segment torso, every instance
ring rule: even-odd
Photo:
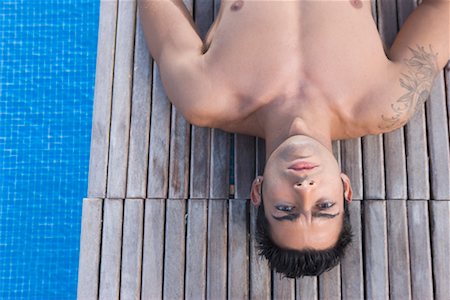
[[[358,122],[351,119],[348,125],[341,122],[352,118],[351,112],[356,105],[370,94],[372,82],[390,70],[392,64],[385,55],[382,43],[371,14],[370,1],[333,0],[299,1],[269,1],[239,0],[222,2],[219,14],[206,39],[207,49],[205,60],[209,69],[213,75],[232,91],[234,102],[239,108],[239,112],[231,122],[225,122],[221,129],[257,135],[262,135],[257,124],[258,113],[266,107],[270,106],[274,113],[286,113],[298,116],[306,116],[325,107],[336,114],[333,120],[342,124],[330,124],[336,128],[332,138],[344,138],[366,134],[357,130],[351,131],[344,127],[354,126]]]

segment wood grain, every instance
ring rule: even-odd
[[[384,163],[383,146],[382,135],[371,135],[363,138],[363,166],[364,174],[363,178],[364,188],[364,199],[384,199],[385,197]]]
[[[115,56],[112,106],[108,169],[107,198],[125,198],[126,190],[130,124],[131,108],[132,74],[133,76],[133,61],[135,30],[136,1],[119,1],[116,42],[117,44]]]
[[[146,199],[145,201],[144,234],[142,268],[142,290],[141,299],[162,299],[163,274],[164,256],[164,242],[165,230],[164,226],[165,222],[165,209],[166,199]]]
[[[185,299],[205,299],[206,294],[206,259],[207,255],[206,251],[207,247],[207,200],[203,199],[188,199],[188,206],[187,229],[186,254],[186,271],[185,294]]]
[[[83,200],[80,245],[80,252],[78,274],[78,279],[77,296],[81,299],[98,299],[99,269],[100,271],[100,253],[102,230],[103,199],[95,198],[87,198]]]
[[[431,227],[432,249],[433,270],[434,286],[434,296],[436,300],[447,299],[450,294],[450,260],[448,259],[450,256],[450,201],[430,201],[428,205],[431,205]]]
[[[132,97],[131,120],[128,164],[127,187],[127,197],[132,198],[146,198],[148,167],[149,139],[150,129],[151,101],[152,75],[152,69],[153,61],[149,54],[139,18],[138,13],[136,24],[136,35],[134,59],[133,86]]]
[[[445,99],[445,94],[443,78],[443,74],[441,72],[435,80],[429,100],[426,102],[427,114],[428,136],[428,146],[430,159],[431,199],[438,200],[450,200],[450,162],[449,139],[448,128],[444,125],[448,123]]]
[[[412,295],[413,299],[433,299],[433,294],[432,269],[431,262],[431,255],[428,212],[428,205],[427,201],[408,201],[407,205],[408,211],[409,243],[411,269],[411,281]]]
[[[256,167],[256,161],[255,156],[256,152],[255,147],[255,143],[256,141],[254,137],[246,136],[248,135],[235,134],[234,166],[235,170],[235,199],[248,199],[249,197],[252,181],[253,183]]]
[[[364,200],[364,220],[365,224],[364,229],[364,244],[365,258],[364,256],[365,285],[366,297],[370,299],[388,299],[389,295],[388,272],[387,238],[386,227],[386,202],[382,201]]]
[[[255,238],[256,224],[257,208],[250,203],[250,291],[249,289],[251,299],[271,299],[271,273],[266,259],[258,254],[257,245]]]
[[[227,200],[209,200],[208,206],[208,227],[207,278],[207,299],[227,299],[227,258],[228,238],[227,234],[228,230],[228,204]]]
[[[341,282],[340,269],[341,271],[340,265],[338,265],[329,271],[324,273],[319,276],[319,299],[329,300],[336,299],[341,299]]]
[[[350,177],[353,193],[353,199],[358,200],[363,200],[363,180],[362,173],[363,175],[362,164],[361,139],[360,138],[356,139],[341,141],[342,148],[341,146],[342,171]]]
[[[229,196],[229,183],[230,167],[229,163],[230,159],[230,148],[229,141],[230,135],[222,130],[212,129],[211,144],[211,160],[210,183],[210,199],[227,199]]]
[[[184,272],[185,262],[185,223],[186,201],[182,199],[166,199],[166,215],[165,234],[164,257],[164,269],[163,292],[163,299],[180,299],[184,297],[184,288],[185,276]]]
[[[96,73],[96,77],[94,94],[93,115],[91,140],[88,187],[88,197],[93,198],[106,198],[106,192],[107,173],[108,163],[108,153],[110,132],[112,91],[114,71],[114,58],[115,52],[116,30],[117,8],[118,4],[117,1],[101,1],[100,5],[99,28],[97,52]]]
[[[294,279],[283,277],[278,273],[272,271],[273,296],[273,299],[286,299],[286,300],[290,299],[295,300],[295,279]]]
[[[410,282],[411,280],[409,258],[410,258],[408,244],[409,246],[407,217],[406,200],[396,201],[387,200],[387,222],[389,266],[388,271],[389,269],[390,299],[411,299],[411,291]]]
[[[159,68],[155,65],[154,67],[152,99],[152,113],[150,131],[149,171],[148,177],[147,198],[167,198],[168,182],[169,149],[170,141],[170,132],[171,106],[163,88],[159,73]]]
[[[248,244],[247,211],[247,200],[235,199],[229,201],[229,210],[228,253],[228,299],[241,299],[248,298],[249,284],[248,266],[249,262]]]
[[[120,299],[140,299],[141,290],[142,256],[144,220],[144,199],[126,199],[125,202],[123,230],[121,279],[120,284]]]
[[[361,201],[352,201],[348,207],[350,214],[350,221],[352,228],[353,236],[352,241],[346,250],[344,257],[341,262],[341,281],[342,299],[364,299],[364,284],[363,261],[362,229],[361,214]]]
[[[308,277],[297,278],[296,281],[296,296],[297,300],[314,300],[318,299],[317,277],[307,276]]]
[[[100,271],[100,278],[99,299],[109,300],[112,299],[119,299],[120,289],[121,250],[122,246],[122,234],[123,212],[123,199],[104,199],[104,206],[103,227],[102,236],[101,262]]]

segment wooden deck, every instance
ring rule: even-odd
[[[264,169],[264,141],[247,136],[227,134],[221,131],[190,126],[168,101],[163,90],[156,65],[149,56],[136,12],[136,4],[133,0],[116,1],[101,1],[97,67],[88,194],[83,206],[78,292],[78,299],[228,299],[442,299],[450,300],[450,174],[449,151],[450,69],[443,72],[437,79],[430,99],[406,127],[388,134],[338,142],[334,143],[334,149],[343,169],[351,177],[355,198],[350,206],[352,223],[355,235],[354,241],[341,265],[319,277],[306,277],[298,280],[282,279],[268,270],[266,263],[257,257],[253,239],[255,211],[248,201],[251,180]],[[390,45],[398,29],[415,5],[413,0],[379,0],[372,3],[374,15],[386,44]],[[198,0],[188,3],[204,36],[217,11],[219,2]],[[228,181],[233,174],[236,184],[231,188]]]

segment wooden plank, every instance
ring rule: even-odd
[[[125,205],[123,231],[122,260],[121,276],[120,299],[139,299],[141,292],[142,257],[144,216],[144,199],[125,199]]]
[[[411,299],[411,289],[410,284],[411,280],[409,264],[408,231],[407,217],[406,204],[406,200],[394,201],[387,200],[387,214],[388,222],[387,224],[388,240],[389,269],[390,299]]]
[[[445,100],[445,92],[442,72],[436,78],[429,100],[426,103],[428,131],[428,144],[430,160],[431,188],[431,198],[435,200],[450,200],[450,157],[448,128],[444,125],[448,123]]]
[[[341,141],[341,145],[342,171],[350,177],[353,193],[353,199],[359,200],[363,200],[363,180],[362,173],[363,175],[362,166],[361,138]]]
[[[152,62],[146,43],[139,18],[139,14],[137,14],[136,45],[135,44],[132,102],[130,133],[130,142],[128,164],[127,187],[127,197],[132,198],[146,198],[147,179],[148,169],[149,137],[150,126],[151,104]]]
[[[162,299],[163,272],[164,250],[164,241],[165,207],[166,199],[145,199],[145,206],[144,237],[144,243],[142,267],[142,299]]]
[[[159,69],[156,64],[154,65],[152,105],[152,115],[150,131],[150,137],[149,168],[147,194],[147,198],[167,198],[168,182],[168,171],[170,131],[170,121],[171,107],[160,78]]]
[[[192,125],[191,155],[190,184],[190,198],[195,199],[203,199],[208,197],[210,188],[209,186],[210,158],[210,128],[200,128]]]
[[[235,137],[234,153],[235,183],[235,198],[240,199],[248,199],[250,194],[251,186],[253,181],[256,168],[255,164],[256,162],[255,156],[256,152],[255,147],[256,142],[255,138],[246,135],[236,134]]]
[[[412,295],[414,299],[433,299],[433,289],[431,259],[430,236],[429,232],[428,205],[427,201],[408,201],[408,211],[409,243],[411,269],[411,279]]]
[[[450,256],[450,201],[430,201],[429,204],[431,207],[431,224],[432,252],[433,267],[434,289],[434,296],[436,300],[447,299],[450,294],[450,260],[448,259]]]
[[[111,127],[109,153],[108,171],[107,198],[118,198],[123,199],[126,195],[126,188],[130,125],[131,105],[131,98],[133,67],[133,60],[135,29],[136,1],[119,1],[117,25],[117,34],[116,38],[117,42],[114,70]]]
[[[407,187],[408,193],[408,199],[428,199],[430,191],[429,180],[429,173],[427,147],[426,135],[425,116],[424,105],[422,105],[410,120],[405,127],[406,146],[408,183]],[[403,25],[407,18],[415,8],[416,6],[415,0],[397,0],[398,14],[399,25]]]
[[[195,22],[199,31],[200,37],[204,40],[209,29],[213,21],[214,15],[214,1],[210,0],[198,0],[194,2],[194,10]]]
[[[339,141],[333,141],[332,144],[332,148],[333,154],[338,163],[339,166],[342,166],[341,155],[341,142]]]
[[[229,195],[229,182],[230,168],[229,164],[230,156],[230,150],[229,141],[230,135],[223,131],[216,129],[212,129],[211,136],[211,160],[210,183],[210,199],[227,199]]]
[[[206,287],[206,267],[207,215],[207,200],[203,199],[190,199],[188,202],[187,233],[186,254],[186,271],[185,294],[185,299],[205,299]]]
[[[318,299],[317,278],[318,277],[306,276],[308,277],[304,277],[296,279],[296,296],[297,300],[316,300]]]
[[[248,298],[249,284],[249,274],[248,270],[249,260],[248,246],[247,209],[247,200],[237,199],[229,200],[229,210],[228,253],[228,299],[241,299]]]
[[[319,299],[329,300],[336,299],[341,299],[341,283],[340,268],[340,264],[329,271],[324,273],[319,276]]]
[[[352,201],[348,207],[350,214],[350,222],[352,226],[353,238],[351,243],[347,249],[344,257],[341,262],[341,270],[342,274],[341,279],[342,299],[364,299],[364,283],[362,238],[361,205],[361,201]]]
[[[184,286],[185,278],[184,274],[185,260],[185,219],[186,201],[182,199],[168,199],[166,202],[166,213],[165,236],[164,261],[163,299],[180,299],[184,297]]]
[[[280,273],[272,272],[273,294],[273,299],[291,299],[295,300],[295,279],[287,278],[286,277],[282,277]]]
[[[268,266],[266,259],[258,254],[257,245],[255,238],[256,224],[257,208],[250,204],[250,272],[250,298],[260,300],[267,299],[271,299],[271,272]]]
[[[122,236],[123,208],[123,199],[104,199],[104,206],[103,228],[102,241],[100,274],[100,280],[99,299],[111,300],[112,299],[119,299],[120,279],[121,260]]]
[[[189,171],[190,139],[190,126],[178,110],[172,105],[172,117],[170,139],[170,152],[169,175],[169,198],[176,199],[184,199],[188,198]]]
[[[79,299],[98,299],[98,284],[99,280],[100,258],[102,215],[102,208],[103,200],[101,199],[87,198],[83,200],[80,245],[80,251],[78,275],[78,282],[77,295]]]
[[[208,215],[208,231],[207,264],[207,299],[227,299],[227,247],[228,217],[228,205],[227,200],[209,200]]]
[[[106,198],[106,190],[108,158],[109,136],[110,132],[111,112],[112,90],[113,82],[114,64],[117,10],[117,0],[115,1],[100,1],[100,7],[99,28],[97,52],[96,75],[93,110],[89,171],[88,188],[88,197],[95,198],[95,197]]]
[[[384,199],[385,197],[384,163],[383,148],[383,143],[381,135],[369,135],[362,138],[363,144],[363,165],[364,173],[363,175],[364,199]]]
[[[265,166],[266,154],[265,147],[265,143],[264,139],[258,138],[256,140],[256,176],[261,175],[263,175]]]
[[[368,299],[388,299],[389,295],[388,276],[387,234],[386,231],[386,201],[380,201],[364,200],[364,220],[365,224],[364,229],[364,246],[365,258],[364,262],[365,280],[366,285],[365,288],[366,292],[365,294]]]

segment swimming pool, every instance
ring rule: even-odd
[[[0,1],[0,299],[74,299],[76,296],[82,197],[86,196],[93,97],[94,89],[99,7],[99,1],[89,0],[13,0],[15,1]]]

